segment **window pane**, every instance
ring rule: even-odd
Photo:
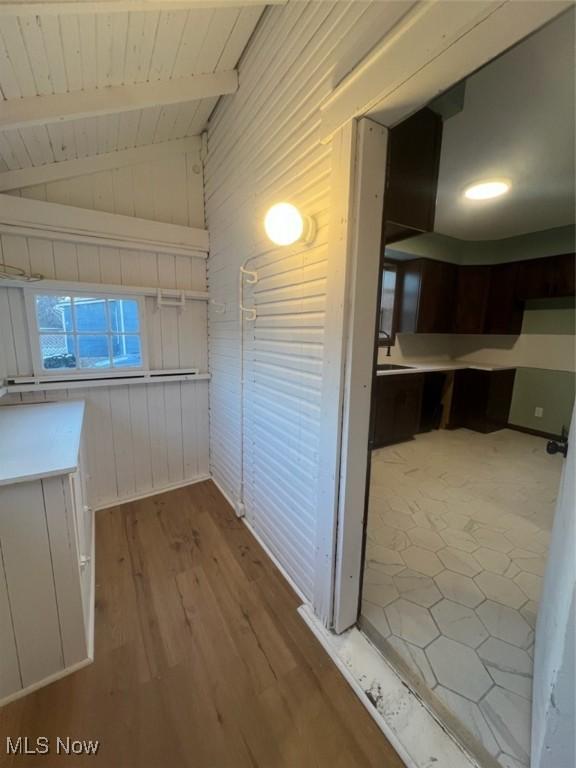
[[[50,295],[40,295],[36,297],[36,311],[38,327],[39,331],[49,331],[62,332],[72,330],[70,308],[70,297]]]
[[[139,332],[139,305],[137,300],[131,299],[115,299],[109,301],[109,308],[111,320],[111,327],[113,331],[124,333]]]
[[[116,367],[131,367],[142,366],[142,361],[140,337],[135,335],[116,335],[112,337],[113,357],[113,365]]]
[[[380,336],[386,339],[391,339],[393,332],[393,323],[394,303],[396,287],[396,269],[384,267],[382,283],[379,330]]]
[[[88,335],[84,334],[77,336],[79,353],[79,367],[84,369],[87,368],[110,368],[109,345],[109,337],[105,335]]]
[[[76,329],[77,332],[106,332],[108,328],[106,309],[106,302],[105,298],[75,297],[74,302]]]
[[[60,334],[40,334],[40,345],[43,369],[55,369],[76,368],[76,360],[74,350],[74,338],[72,335]]]

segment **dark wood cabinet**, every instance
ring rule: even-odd
[[[567,254],[534,260],[475,266],[459,265],[426,258],[416,258],[402,263],[399,293],[398,333],[441,333],[518,335],[521,331],[525,300],[575,296],[574,255]]]
[[[441,428],[444,410],[444,403],[447,387],[447,382],[451,376],[451,372],[427,372],[423,374],[423,385],[418,433],[424,433]]]
[[[487,302],[484,333],[491,334],[518,335],[521,331],[523,315],[523,305],[517,296],[518,262],[512,262],[494,265],[490,266],[490,281]]]
[[[375,380],[373,391],[374,402],[372,428],[372,448],[377,448],[412,439],[419,430],[423,383],[424,379],[423,374],[404,374],[377,376]]]
[[[562,254],[544,258],[533,259],[518,262],[518,272],[516,294],[517,299],[523,301],[533,299],[566,297],[575,295],[575,254]]]
[[[456,293],[456,298],[453,316],[453,331],[456,333],[481,334],[485,332],[491,277],[491,269],[487,266],[459,266],[457,270]]]
[[[492,432],[507,427],[515,375],[515,369],[491,371],[472,369],[454,371],[452,398],[448,428],[450,429],[465,428],[484,433]]]
[[[457,265],[429,259],[414,259],[403,264],[400,293],[400,307],[398,323],[398,331],[402,333],[451,333],[453,324],[453,308],[457,276]]]
[[[433,232],[442,134],[442,120],[438,115],[425,107],[390,131],[384,217],[386,224],[385,236],[388,243],[423,232]]]

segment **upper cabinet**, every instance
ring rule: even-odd
[[[454,296],[457,282],[457,266],[449,263],[422,258],[404,262],[401,286],[398,331],[402,333],[452,333]]]
[[[488,310],[488,302],[491,279],[491,272],[490,267],[482,266],[458,266],[457,270],[456,291],[456,300],[453,310],[452,324],[453,332],[457,333],[480,334],[485,332]]]
[[[518,262],[511,262],[489,266],[490,278],[484,328],[484,334],[518,335],[521,331],[523,315],[523,303],[518,299],[517,292]]]
[[[575,259],[574,254],[563,254],[545,258],[527,260],[519,263],[519,270],[516,293],[518,299],[522,300],[574,296],[575,292]]]
[[[419,233],[433,231],[442,133],[442,119],[428,108],[421,110],[390,131],[384,217],[386,229],[386,242],[391,243]]]
[[[399,294],[398,333],[444,333],[517,335],[521,332],[524,302],[529,299],[574,296],[574,258],[571,254],[546,258],[490,265],[466,266],[425,258],[413,259],[402,263]]]

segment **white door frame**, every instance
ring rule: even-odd
[[[330,268],[327,289],[325,358],[323,376],[316,570],[313,606],[319,618],[338,633],[355,624],[359,605],[368,451],[369,421],[377,296],[380,239],[385,166],[386,130],[412,114],[438,95],[572,6],[571,2],[556,0],[445,3],[441,0],[420,2],[350,75],[337,86],[323,106],[319,140],[332,142],[331,221],[329,238]],[[375,134],[372,121],[356,119],[372,115],[384,130]]]

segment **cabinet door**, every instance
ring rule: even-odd
[[[401,282],[399,318],[399,333],[451,333],[453,324],[453,308],[455,297],[457,266],[453,264],[429,259],[415,259],[404,263],[402,269],[403,273]]]
[[[433,231],[442,133],[442,119],[429,109],[425,108],[401,123],[390,131],[387,178],[385,201],[384,219],[402,227],[422,231]]]
[[[87,658],[87,645],[82,596],[80,557],[80,535],[73,479],[69,476],[63,476],[43,479],[43,488],[48,526],[50,535],[54,582],[58,598],[60,628],[66,668]]]
[[[454,329],[455,333],[479,334],[484,333],[490,282],[490,266],[459,266],[457,272],[456,303],[454,313]]]
[[[549,284],[551,297],[566,297],[575,295],[575,254],[564,254],[551,257],[550,274]]]
[[[523,303],[517,299],[517,288],[518,262],[491,265],[485,325],[485,333],[492,334],[517,335],[521,332],[523,313]]]
[[[423,267],[422,286],[420,292],[417,329],[417,333],[451,333],[453,326],[453,311],[454,307],[457,275],[457,268],[455,264],[425,259]]]
[[[561,255],[523,261],[518,263],[519,270],[517,288],[517,297],[521,300],[575,296],[575,277],[574,254],[563,254]]]
[[[373,448],[377,448],[410,439],[416,434],[419,425],[423,379],[421,374],[402,374],[400,375],[389,375],[377,377],[377,381],[374,388],[375,408]]]
[[[450,429],[466,428],[476,431],[484,431],[483,427],[488,399],[489,379],[489,372],[466,369],[454,371],[452,397],[449,424]]]
[[[42,483],[38,480],[0,487],[0,536],[3,564],[21,673],[22,687],[26,688],[62,670],[64,666],[58,610],[54,583],[53,564]],[[0,665],[4,651],[3,647],[0,652]]]
[[[468,369],[454,372],[454,380],[449,428],[465,428],[484,433],[489,433],[507,426],[515,374],[515,370],[487,371]]]

